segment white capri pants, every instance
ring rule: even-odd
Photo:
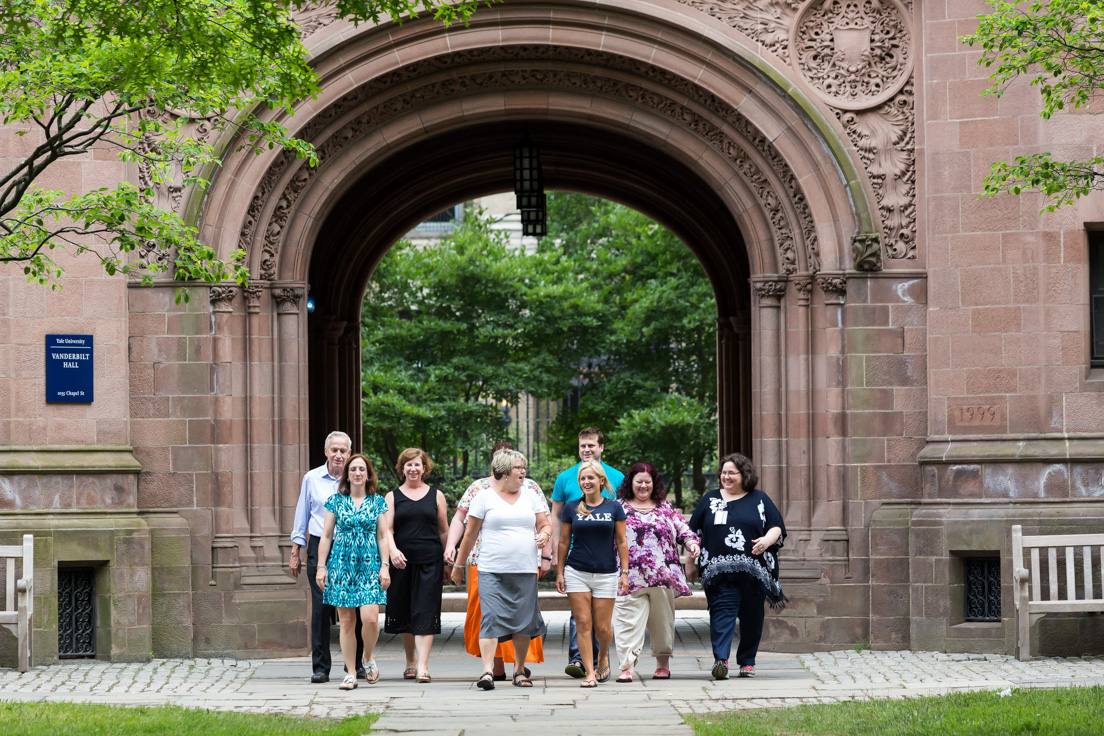
[[[627,596],[617,596],[614,609],[615,643],[620,659],[620,666],[622,671],[634,668],[643,649],[646,631],[650,633],[653,656],[670,656],[673,650],[675,617],[674,612],[675,591],[662,587],[650,587],[638,590]]]

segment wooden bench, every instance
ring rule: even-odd
[[[1099,579],[1104,567],[1104,534],[1079,534],[1024,536],[1020,525],[1013,525],[1012,530],[1012,558],[1017,637],[1016,656],[1021,661],[1030,659],[1030,618],[1031,614],[1087,612],[1104,613],[1104,579],[1098,588],[1094,586],[1094,578]],[[1041,583],[1041,552],[1045,548],[1048,584],[1045,588]],[[1059,586],[1059,559],[1064,560],[1064,586]],[[1078,586],[1078,565],[1075,558],[1079,547],[1081,554],[1081,578]],[[1030,566],[1025,564],[1025,550],[1029,550]],[[1094,571],[1093,558],[1099,559],[1099,567]],[[1059,558],[1059,548],[1065,550]]]
[[[6,595],[4,608],[0,612],[0,625],[12,632],[16,636],[18,649],[18,668],[20,672],[25,672],[29,669],[31,660],[31,619],[33,612],[33,535],[25,534],[22,545],[0,545],[0,559],[6,559],[5,578]],[[16,578],[16,559],[22,559],[20,572],[22,577]]]

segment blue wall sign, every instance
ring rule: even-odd
[[[91,403],[93,399],[93,335],[74,335],[46,334],[46,403]]]

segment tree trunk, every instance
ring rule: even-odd
[[[681,510],[683,505],[682,482],[682,478],[681,467],[673,473],[673,479],[675,498],[675,506]]]
[[[388,428],[380,429],[380,433],[383,440],[386,459],[388,463],[388,470],[392,470],[397,465],[399,452],[397,448],[393,431]]]
[[[705,491],[705,479],[703,471],[704,456],[700,454],[696,454],[692,461],[693,487],[700,497]]]
[[[462,478],[467,477],[468,473],[469,461],[469,450],[465,449],[462,454],[462,469],[461,476]]]

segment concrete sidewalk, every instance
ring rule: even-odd
[[[378,684],[340,692],[341,656],[335,651],[334,680],[321,686],[308,683],[311,670],[308,657],[277,660],[157,660],[144,664],[110,664],[84,659],[23,673],[0,669],[0,698],[9,700],[72,701],[134,705],[176,704],[189,707],[330,717],[373,711],[382,713],[374,732],[418,734],[470,734],[512,729],[559,734],[608,734],[613,727],[637,734],[690,734],[681,716],[729,710],[863,699],[925,695],[967,690],[1104,684],[1104,659],[1037,659],[1024,664],[1009,656],[891,652],[839,652],[808,654],[760,653],[754,679],[711,680],[706,612],[684,611],[679,614],[671,680],[651,681],[654,660],[646,656],[638,669],[646,677],[630,684],[604,683],[595,690],[579,689],[579,681],[564,676],[567,615],[548,611],[547,662],[532,666],[534,688],[521,690],[501,681],[489,693],[476,689],[473,683],[482,670],[477,659],[463,652],[462,614],[445,614],[431,661],[432,684],[422,685],[401,679],[404,664],[401,642],[394,637],[382,637],[376,656],[383,677]]]

